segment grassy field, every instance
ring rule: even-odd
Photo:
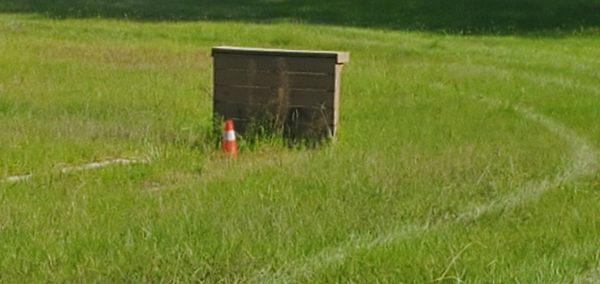
[[[335,1],[306,4],[284,1],[249,1],[234,11],[239,1],[197,4],[181,0],[167,6],[158,1],[0,1],[0,282],[336,282],[520,282],[524,283],[600,282],[600,32],[599,1],[507,1],[490,1],[490,8],[467,0],[448,10],[443,1],[431,1],[431,9],[417,1],[379,1],[375,8]],[[274,139],[251,144],[242,140],[239,160],[227,162],[219,153],[211,126],[212,100],[210,47],[220,44],[284,48],[351,51],[351,60],[343,72],[339,137],[334,143],[313,149],[291,149]],[[146,163],[64,172],[60,169],[117,158],[143,159]],[[32,173],[32,178],[16,183],[5,178]],[[473,14],[461,16],[460,6]],[[336,8],[345,12],[329,17]]]

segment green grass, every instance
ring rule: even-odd
[[[18,183],[0,182],[0,282],[260,282],[274,278],[282,281],[317,282],[570,282],[580,278],[597,282],[600,263],[600,172],[593,162],[569,179],[545,187],[540,197],[503,204],[513,196],[524,196],[543,180],[551,180],[582,157],[572,157],[573,142],[543,123],[526,117],[520,108],[530,109],[569,129],[589,145],[588,154],[600,149],[600,44],[596,22],[580,26],[584,32],[573,35],[570,28],[557,33],[534,36],[512,33],[509,24],[497,27],[504,35],[481,34],[473,37],[413,30],[401,24],[385,26],[385,18],[353,22],[319,20],[319,14],[270,17],[234,17],[229,22],[215,16],[203,21],[154,21],[163,17],[137,17],[137,22],[121,18],[130,6],[91,4],[99,16],[69,14],[62,1],[33,9],[24,9],[25,2],[0,1],[5,13],[0,14],[0,178],[33,172],[33,179]],[[343,69],[340,130],[336,143],[313,149],[291,149],[274,140],[251,145],[243,141],[238,161],[228,161],[220,155],[211,126],[211,47],[219,44],[287,48],[351,51],[351,62]],[[62,165],[77,165],[112,157],[151,157],[151,163],[60,174]],[[488,206],[501,205],[477,218],[458,219],[472,207]],[[520,26],[527,33],[557,28],[542,19],[539,29],[533,24]],[[430,225],[413,233],[401,234],[403,227]],[[166,19],[203,19],[191,12]],[[436,24],[451,31],[461,24],[452,21]],[[598,7],[595,1],[579,1],[576,6]],[[374,17],[367,10],[359,20]],[[390,241],[373,241],[391,234]],[[329,257],[338,251],[343,257]]]

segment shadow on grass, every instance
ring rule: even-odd
[[[267,22],[284,20],[313,23],[401,30],[417,30],[461,34],[541,34],[572,33],[584,29],[600,27],[600,0],[403,0],[375,0],[371,1],[355,0],[308,0],[304,1],[284,0],[176,0],[169,1],[159,0],[0,0],[0,12],[11,13],[38,13],[54,18],[81,18],[94,17],[128,19],[144,21],[187,21],[202,20]]]

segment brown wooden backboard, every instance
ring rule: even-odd
[[[214,100],[213,108],[216,119],[234,119],[236,131],[243,134],[252,123],[268,123],[272,126],[281,127],[290,136],[296,138],[322,138],[335,136],[337,129],[339,113],[340,77],[343,64],[349,61],[349,53],[343,52],[269,49],[220,46],[212,48],[212,55],[214,59]]]

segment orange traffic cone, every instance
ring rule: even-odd
[[[227,156],[234,158],[238,157],[237,156],[237,146],[236,137],[234,129],[234,125],[233,120],[229,119],[230,120],[226,120],[224,126],[224,130],[222,140],[222,148],[223,152],[227,154]]]

